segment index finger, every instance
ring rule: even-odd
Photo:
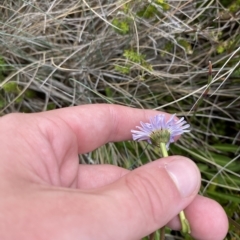
[[[64,108],[47,112],[38,113],[45,116],[53,121],[60,118],[62,120],[70,127],[77,137],[79,153],[84,153],[89,152],[109,142],[123,141],[131,139],[131,129],[134,129],[136,125],[139,125],[140,121],[147,122],[149,121],[150,117],[154,116],[160,113],[159,111],[151,110],[137,109],[118,105],[104,104],[91,104],[87,105],[84,105],[73,107]],[[171,116],[166,113],[166,117],[167,119]]]

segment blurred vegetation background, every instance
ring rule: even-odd
[[[216,199],[225,209],[229,217],[230,227],[227,239],[240,239],[240,162],[239,158],[240,154],[240,37],[240,0],[116,0],[42,0],[1,0],[0,8],[0,115],[15,112],[36,112],[77,105],[95,103],[111,103],[139,108],[156,109],[186,117],[192,128],[190,134],[186,134],[175,144],[171,146],[170,153],[188,156],[196,162],[202,172],[202,185],[200,194]],[[132,169],[158,158],[158,153],[149,144],[130,142],[110,143],[90,153],[80,156],[81,163],[94,164],[110,163]],[[190,237],[168,229],[165,236],[171,239],[192,239]],[[154,238],[159,239],[158,232]]]

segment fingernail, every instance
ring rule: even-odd
[[[192,195],[196,190],[199,186],[200,182],[200,174],[197,167],[191,160],[184,158],[179,158],[181,159],[175,158],[177,159],[170,162],[166,165],[166,169],[172,179],[177,187],[182,197],[188,197]]]

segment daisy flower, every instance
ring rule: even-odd
[[[141,126],[136,126],[137,130],[131,130],[132,134],[133,140],[140,141],[144,140],[150,142],[148,143],[153,144],[160,148],[163,157],[168,157],[168,151],[169,145],[175,141],[175,137],[184,133],[190,131],[190,125],[185,121],[183,117],[177,120],[174,113],[167,121],[164,114],[159,114],[149,119],[151,121],[148,123],[139,122]],[[190,233],[191,231],[189,223],[185,216],[183,209],[179,214],[180,219],[182,227],[182,231],[185,233]]]
[[[140,123],[141,126],[137,126],[135,127],[139,130],[131,130],[133,139],[134,140],[140,141],[145,140],[152,144],[157,145],[155,146],[160,146],[160,143],[165,143],[168,150],[170,143],[171,143],[175,142],[175,137],[191,130],[189,129],[190,125],[185,123],[186,122],[182,116],[182,118],[178,120],[175,118],[176,114],[173,114],[167,121],[164,114],[159,114],[155,116],[151,118],[149,123],[145,123],[141,122]]]

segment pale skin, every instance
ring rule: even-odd
[[[113,105],[97,104],[69,108],[34,114],[11,114],[0,118],[0,193],[0,239],[5,240],[44,240],[51,239],[66,240],[70,239],[99,240],[138,240],[167,224],[174,229],[179,229],[180,225],[177,215],[183,208],[191,225],[192,235],[195,239],[212,240],[222,240],[227,233],[228,225],[226,214],[218,203],[212,200],[198,195],[201,180],[199,171],[194,163],[190,160],[180,156],[173,156],[157,160],[131,171],[116,166],[106,165],[83,165],[79,164],[78,154],[87,153],[109,142],[131,140],[131,130],[142,121],[147,122],[150,117],[160,112],[149,110],[142,110]],[[169,165],[172,170],[176,166],[190,168],[189,173],[192,177],[191,191],[184,197],[180,194],[179,190],[167,171]]]

